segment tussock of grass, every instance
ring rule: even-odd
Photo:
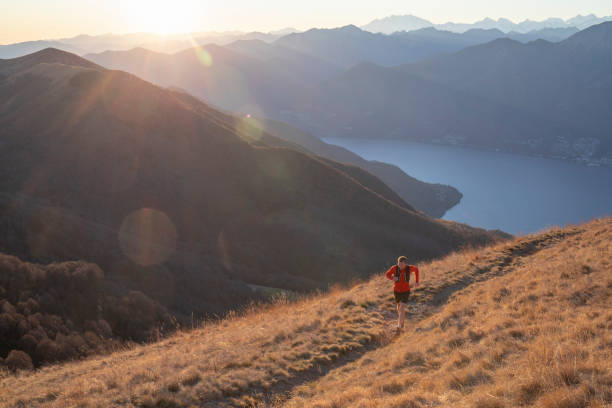
[[[612,403],[612,312],[608,311],[612,289],[611,263],[612,220],[605,218],[580,227],[557,229],[476,251],[467,250],[421,266],[423,287],[413,293],[406,332],[395,339],[389,334],[396,318],[390,283],[379,274],[367,282],[288,303],[283,301],[179,334],[155,344],[139,346],[107,356],[43,368],[35,372],[3,373],[0,379],[0,405],[36,407],[95,406],[181,407],[266,406],[307,407],[411,407],[444,406],[495,408],[520,406],[565,407],[603,406]]]

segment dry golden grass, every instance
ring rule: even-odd
[[[226,400],[227,405],[238,404],[236,398],[254,389],[264,392],[273,385],[286,381],[317,366],[326,365],[355,350],[363,348],[377,337],[384,320],[380,313],[366,311],[364,307],[346,305],[346,294],[338,289],[329,294],[314,296],[289,304],[281,301],[274,305],[259,308],[245,315],[230,317],[218,323],[207,325],[197,330],[182,333],[155,344],[140,346],[107,356],[43,368],[33,373],[23,372],[16,375],[5,373],[0,381],[0,406],[35,406],[65,407],[70,406],[186,406],[212,401]]]
[[[528,256],[515,257],[504,267],[512,269],[510,273],[481,282],[477,282],[455,293],[441,311],[423,319],[413,316],[414,326],[392,344],[369,353],[350,365],[332,371],[317,381],[296,388],[285,407],[419,407],[423,406],[492,407],[540,406],[545,407],[604,407],[612,403],[612,314],[610,295],[612,291],[612,220],[606,218],[572,230],[578,233],[567,236],[558,243],[547,242],[541,250]],[[449,266],[452,256],[422,268],[426,270]],[[534,242],[527,237],[505,246],[520,248],[522,243]],[[479,261],[488,251],[473,254],[475,263]]]
[[[403,407],[440,406],[501,407],[527,406],[560,407],[604,406],[612,402],[612,312],[609,307],[612,288],[612,219],[603,219],[582,226],[552,230],[480,250],[467,250],[421,266],[423,286],[414,293],[406,332],[394,340],[389,334],[395,318],[390,282],[379,273],[369,281],[294,302],[257,307],[249,313],[183,333],[155,344],[136,347],[107,356],[43,368],[32,373],[2,374],[0,381],[0,405],[10,407],[105,407],[274,406],[301,407]]]

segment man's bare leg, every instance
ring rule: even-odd
[[[398,302],[396,306],[398,313],[398,328],[403,328],[404,326],[406,304],[402,302]]]

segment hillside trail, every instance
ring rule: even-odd
[[[295,373],[290,379],[273,385],[267,390],[251,390],[246,392],[254,397],[259,402],[251,407],[257,408],[270,407],[282,407],[291,397],[293,391],[296,387],[318,381],[327,375],[330,371],[349,366],[353,362],[373,351],[380,350],[401,339],[412,331],[429,331],[436,327],[420,327],[419,323],[443,309],[449,299],[457,292],[468,289],[472,284],[507,274],[512,271],[513,267],[522,263],[521,259],[532,255],[545,248],[549,248],[557,244],[567,237],[578,233],[582,230],[577,227],[573,229],[555,230],[543,234],[525,237],[510,242],[479,260],[478,264],[466,265],[465,270],[457,272],[458,278],[452,281],[432,282],[424,281],[419,288],[414,290],[408,305],[405,328],[403,332],[396,334],[397,316],[395,305],[390,301],[383,301],[367,307],[368,311],[377,312],[385,318],[380,327],[380,335],[374,340],[358,349],[347,352],[331,363],[317,366],[309,370]],[[227,406],[233,406],[230,402]]]

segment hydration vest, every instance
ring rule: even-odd
[[[401,271],[399,265],[399,264],[396,265],[396,269],[395,276],[397,277],[398,281],[399,282],[401,278]],[[409,282],[410,278],[410,265],[408,265],[405,274],[405,281],[408,282]]]

